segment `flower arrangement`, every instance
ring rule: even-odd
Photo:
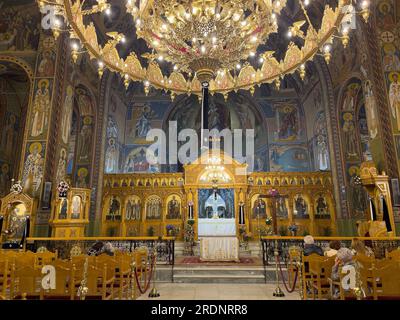
[[[61,198],[65,198],[70,187],[69,187],[68,183],[64,181],[60,181],[60,182],[57,187],[57,191],[58,191],[60,199]]]
[[[278,190],[274,189],[271,189],[266,193],[270,196],[277,197],[279,194]]]
[[[265,221],[266,225],[270,226],[271,224],[272,226],[272,217],[270,217],[268,216]]]
[[[251,239],[252,236],[252,233],[250,232],[245,232],[243,235],[243,239],[246,243],[247,242]]]
[[[191,226],[193,226],[195,222],[195,220],[193,219],[189,219],[188,221],[187,219],[187,224]]]
[[[179,232],[179,228],[173,225],[169,224],[166,226],[167,234],[171,236],[176,236]]]
[[[239,228],[239,234],[242,235],[246,233],[246,226],[244,225],[240,225]]]

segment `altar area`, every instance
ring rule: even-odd
[[[237,237],[204,237],[200,239],[200,261],[217,261],[219,262],[224,261],[232,261],[239,262],[239,241]]]

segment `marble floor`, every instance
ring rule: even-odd
[[[223,284],[171,283],[161,283],[156,286],[160,294],[160,298],[148,298],[149,291],[139,297],[138,300],[203,300],[299,300],[300,298],[298,291],[288,294],[282,285],[281,288],[285,293],[285,297],[281,298],[272,296],[275,289],[275,284]]]

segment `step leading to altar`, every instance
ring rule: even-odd
[[[199,265],[191,266],[183,266],[179,265],[174,267],[173,281],[177,283],[256,283],[261,284],[267,282],[275,282],[275,269],[271,267],[267,267],[264,271],[264,266],[197,266]]]

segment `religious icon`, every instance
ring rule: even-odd
[[[79,196],[74,196],[72,199],[72,207],[71,218],[74,219],[79,219],[81,214],[81,197]]]
[[[154,111],[153,111],[149,105],[145,105],[142,110],[141,114],[140,115],[136,121],[135,130],[135,138],[144,138],[148,135],[147,134],[151,129],[150,121],[155,115]]]
[[[60,156],[58,165],[57,170],[56,178],[57,182],[58,183],[64,179],[66,171],[66,151],[63,147],[60,151]]]
[[[146,219],[150,220],[155,219],[160,219],[161,217],[161,200],[157,197],[151,197],[147,200],[146,207]]]
[[[327,170],[329,166],[329,162],[327,146],[325,137],[321,135],[317,136],[316,156],[317,164],[317,168],[320,170]]]
[[[288,218],[288,210],[287,208],[285,199],[281,197],[280,196],[277,200],[276,206],[276,213],[277,217],[282,218]]]
[[[125,173],[134,172],[144,172],[149,171],[150,167],[146,157],[146,148],[136,148],[130,152],[125,162],[124,171]]]
[[[387,1],[383,1],[378,4],[379,13],[379,17],[377,20],[378,27],[384,30],[391,30],[393,29],[395,24],[393,14],[392,8],[391,4]]]
[[[371,139],[373,139],[377,136],[378,132],[378,121],[376,113],[376,103],[374,95],[373,95],[371,82],[369,80],[367,81],[366,81],[364,86],[365,92],[365,106],[367,122],[367,125]]]
[[[7,163],[3,163],[1,166],[0,175],[0,198],[8,193],[8,191],[10,183],[10,179],[9,172],[10,168],[8,164]]]
[[[343,111],[354,111],[356,100],[357,94],[360,87],[361,86],[357,83],[352,83],[347,86],[346,94],[345,92],[345,97],[343,103],[343,108],[342,106]]]
[[[64,143],[68,143],[68,140],[70,132],[71,126],[71,122],[73,110],[73,90],[72,86],[68,85],[66,90],[66,94],[63,108],[63,112],[61,122],[61,134],[62,140]]]
[[[106,217],[107,220],[112,220],[112,221],[116,220],[120,220],[120,203],[116,197],[117,196],[112,196],[111,200],[110,198],[110,203],[108,215]]]
[[[357,213],[363,213],[366,208],[367,195],[362,185],[359,181],[359,175],[360,171],[359,167],[355,166],[351,166],[348,171],[350,177],[349,182],[349,190],[348,194],[350,201],[352,209]]]
[[[286,105],[286,106],[278,108],[277,112],[278,120],[278,140],[292,140],[296,139],[299,131],[298,116],[297,109],[290,105]]]
[[[267,217],[266,204],[264,200],[260,199],[256,199],[253,204],[253,207],[252,212],[253,210],[252,218],[255,219],[259,219],[257,218],[264,219]]]
[[[67,213],[68,203],[67,199],[62,199],[61,205],[60,208],[60,213],[59,211],[58,219],[67,219]]]
[[[107,132],[107,138],[117,138],[118,136],[118,130],[117,125],[115,122],[115,121],[112,116],[109,115],[108,117]]]
[[[141,215],[141,204],[140,199],[136,198],[132,198],[134,199],[128,199],[126,206],[126,220],[140,221]]]
[[[16,122],[16,116],[13,114],[9,114],[8,120],[4,128],[3,129],[1,140],[1,148],[0,148],[4,153],[7,158],[8,158],[12,155],[15,144],[17,139]]]
[[[50,108],[50,97],[49,84],[49,80],[43,79],[38,82],[38,88],[35,95],[33,106],[33,118],[31,130],[31,137],[38,137],[43,133],[48,121],[48,115]]]
[[[394,44],[392,43],[388,43],[384,44],[383,49],[385,53],[385,55],[383,59],[383,65],[384,71],[389,72],[400,70],[400,61],[398,56],[396,53],[396,48]]]
[[[117,172],[118,166],[118,152],[117,147],[115,144],[115,139],[111,137],[108,141],[108,146],[106,151],[105,166],[105,172],[108,173],[113,173]]]
[[[42,54],[42,58],[38,66],[38,76],[41,77],[52,77],[54,74],[54,70],[55,70],[54,66],[54,62],[53,53],[49,50],[45,50]]]
[[[168,203],[168,208],[167,219],[179,219],[181,218],[180,209],[180,203],[176,200],[176,196],[173,196],[171,200]]]
[[[83,118],[83,125],[80,131],[78,139],[78,151],[79,159],[80,161],[85,160],[89,161],[89,157],[91,149],[92,143],[91,145],[92,139],[92,118],[88,116],[87,116]]]
[[[357,157],[357,145],[355,133],[355,128],[353,119],[353,115],[350,113],[344,113],[343,116],[344,121],[343,126],[344,143],[345,147],[346,155],[347,158]]]
[[[80,188],[87,188],[88,184],[87,178],[89,173],[87,168],[81,167],[83,168],[79,168],[77,174],[77,186]]]
[[[307,218],[308,216],[308,207],[306,202],[304,198],[300,194],[296,196],[294,200],[294,214],[296,217],[297,218]]]
[[[325,199],[322,194],[319,194],[318,198],[316,201],[316,217],[319,216],[324,216],[329,215],[328,206],[328,205]]]
[[[77,88],[76,91],[77,97],[80,113],[81,116],[84,117],[93,115],[94,106],[93,102],[86,89],[81,88]]]
[[[42,144],[38,142],[33,142],[29,147],[29,154],[25,161],[23,175],[23,179],[24,187],[29,190],[34,194],[36,194],[41,184],[43,176],[43,170],[44,160],[41,154],[42,148]]]
[[[400,88],[399,77],[399,73],[395,72],[389,74],[389,79],[391,82],[389,91],[389,95],[390,105],[392,113],[393,118],[396,120],[396,127],[399,132],[400,130]]]

